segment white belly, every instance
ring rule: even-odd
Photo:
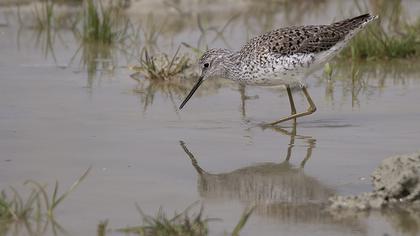
[[[280,56],[269,56],[267,60],[254,67],[250,66],[245,66],[243,75],[239,78],[239,82],[250,85],[268,86],[289,85],[291,86],[301,84],[303,80],[311,69],[314,63],[315,58],[315,54],[295,54],[297,55],[278,57]]]

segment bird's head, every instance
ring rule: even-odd
[[[232,52],[226,49],[209,49],[202,55],[198,62],[201,72],[201,74],[197,82],[182,103],[179,109],[182,109],[183,107],[192,96],[204,80],[222,77],[226,77],[227,70],[226,67],[226,62],[228,57]]]

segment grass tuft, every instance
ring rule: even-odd
[[[74,191],[79,184],[84,180],[91,169],[91,167],[89,167],[84,173],[84,174],[75,181],[71,187],[58,197],[59,184],[57,180],[55,183],[53,192],[51,196],[49,196],[46,190],[46,187],[35,181],[31,180],[26,181],[25,184],[33,185],[35,190],[37,190],[42,195],[45,205],[46,213],[48,217],[53,217],[54,211],[58,206],[70,193]]]
[[[48,194],[46,188],[47,186],[32,180],[26,181],[24,185],[29,187],[30,193],[25,197],[14,188],[10,187],[9,191],[3,190],[0,195],[0,235],[7,235],[10,229],[18,230],[19,226],[25,227],[29,235],[44,235],[47,228],[51,226],[54,233],[58,230],[61,232],[65,232],[63,228],[54,220],[54,210],[67,198],[70,193],[74,191],[81,182],[85,179],[91,168],[88,168],[83,175],[76,180],[70,188],[60,195],[58,194],[59,190],[59,185],[56,181],[52,194]],[[13,225],[16,227],[11,227]]]
[[[124,37],[123,36],[127,30],[128,25],[128,21],[126,21],[121,24],[121,15],[119,9],[116,7],[111,6],[106,8],[104,8],[100,0],[97,5],[93,0],[87,0],[84,4],[83,15],[82,19],[83,23],[83,31],[82,31],[84,42],[92,42],[106,44],[110,44],[120,40]],[[122,25],[124,27],[118,27]]]
[[[131,67],[131,69],[139,73],[147,79],[164,81],[176,78],[180,76],[185,70],[191,67],[190,62],[190,58],[186,55],[178,56],[180,48],[179,46],[174,55],[170,57],[166,54],[156,57],[150,56],[146,48],[140,59],[140,65],[138,66]]]
[[[412,58],[418,56],[420,49],[420,29],[414,25],[412,26],[404,26],[404,31],[398,34],[385,31],[380,25],[379,23],[375,23],[367,28],[365,31],[359,33],[352,41],[349,47],[345,49],[341,55],[345,58],[350,58],[354,60],[360,59],[365,60],[391,59],[402,58]]]
[[[331,79],[332,77],[333,72],[333,68],[330,63],[326,63],[324,66],[324,68],[323,72],[327,79]]]
[[[35,28],[41,30],[48,29],[52,28],[54,21],[54,5],[55,7],[54,1],[50,0],[47,0],[43,2],[42,1],[41,6],[35,5],[33,13],[35,18]]]
[[[235,227],[231,235],[234,236],[239,236],[240,231],[241,231],[247,222],[253,211],[255,207],[256,206],[254,206],[245,210],[236,226]]]
[[[186,235],[193,236],[205,236],[209,234],[208,224],[209,222],[218,220],[219,219],[203,217],[204,210],[202,205],[198,213],[192,214],[188,213],[195,204],[193,204],[185,209],[181,214],[175,214],[172,218],[167,217],[160,207],[156,216],[151,216],[147,215],[137,206],[136,206],[143,220],[143,224],[139,226],[122,228],[117,230],[117,231],[128,234],[135,234],[143,236],[153,236],[157,235],[166,236],[182,236]],[[233,231],[230,235],[235,236],[239,236],[239,233],[245,225],[253,211],[254,207],[246,209]]]
[[[98,224],[97,229],[97,236],[106,236],[107,229],[108,225],[108,220],[104,220],[106,221],[102,221]]]
[[[136,206],[138,211],[142,217],[143,223],[141,226],[129,227],[118,229],[117,231],[125,233],[131,233],[145,236],[154,235],[182,236],[184,235],[199,236],[208,235],[208,222],[213,219],[207,218],[203,218],[203,206],[197,214],[188,214],[191,206],[179,214],[175,214],[172,218],[167,217],[161,207],[158,211],[157,215],[153,217],[145,214],[140,208],[139,206]]]

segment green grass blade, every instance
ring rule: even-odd
[[[35,181],[31,180],[26,180],[28,181],[25,181],[24,185],[28,185],[28,184],[32,185],[40,191],[43,197],[45,205],[46,208],[50,208],[50,204],[48,195],[45,189],[46,187],[41,185],[41,184]]]
[[[52,203],[51,208],[52,210],[58,206],[71,192],[75,190],[80,183],[84,180],[90,171],[92,167],[89,167],[80,178],[76,180],[70,188],[59,197],[56,201]],[[56,184],[57,188],[58,188],[58,183],[57,186]]]
[[[256,206],[254,206],[250,208],[245,210],[245,211],[242,215],[238,223],[235,227],[232,233],[232,236],[239,236],[239,232],[240,232],[247,222],[253,211],[255,207]]]

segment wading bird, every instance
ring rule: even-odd
[[[216,78],[226,78],[245,85],[276,86],[282,85],[286,87],[291,109],[291,115],[271,123],[273,125],[286,121],[311,114],[316,111],[316,107],[302,81],[306,77],[312,72],[321,67],[346,46],[353,36],[378,17],[369,14],[365,14],[353,18],[340,21],[327,25],[290,26],[271,31],[252,39],[238,51],[233,51],[226,49],[210,49],[203,54],[198,63],[201,70],[201,75],[196,83],[178,109],[182,109],[204,80]],[[291,88],[297,85],[301,88],[309,106],[306,111],[297,114],[292,95]]]

